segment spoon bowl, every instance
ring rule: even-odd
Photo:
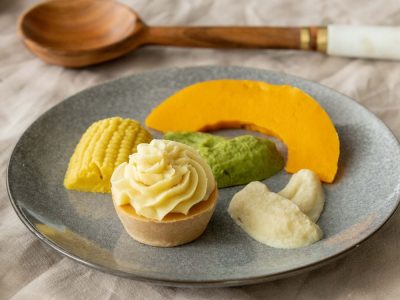
[[[130,8],[122,4],[111,1],[98,1],[82,0],[78,1],[61,0],[42,3],[35,6],[20,17],[18,29],[24,40],[25,45],[35,54],[48,63],[59,64],[69,67],[79,67],[97,63],[118,57],[131,51],[141,45],[140,33],[144,26],[138,15]]]

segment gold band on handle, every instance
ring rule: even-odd
[[[327,28],[325,27],[319,27],[317,30],[317,36],[316,41],[317,47],[317,51],[324,53],[326,53],[327,49]]]
[[[310,46],[311,36],[310,32],[308,28],[301,28],[300,31],[300,49],[305,50],[310,50]]]

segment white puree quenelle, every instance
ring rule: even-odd
[[[313,243],[319,240],[323,235],[322,231],[316,223],[323,209],[324,203],[324,193],[318,176],[313,172],[309,170],[301,170],[293,175],[289,183],[282,191],[277,194],[269,191],[267,186],[260,182],[251,182],[239,192],[235,194],[229,206],[228,211],[237,224],[256,240],[270,246],[278,248],[293,248],[302,247]]]
[[[290,200],[296,204],[300,209],[304,213],[314,222],[317,222],[323,209],[325,200],[324,192],[320,181],[318,176],[312,171],[307,169],[303,169],[292,175],[291,179],[284,189],[281,190],[278,194]]]
[[[184,144],[172,141],[154,139],[148,144],[139,144],[136,152],[129,157],[129,163],[124,163],[117,167],[111,178],[112,192],[113,199],[117,205],[131,204],[136,213],[150,219],[161,220],[169,213],[182,213],[186,215],[195,204],[208,199],[215,188],[215,180],[209,166],[195,150]]]

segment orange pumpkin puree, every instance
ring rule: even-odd
[[[310,169],[317,173],[322,181],[330,183],[334,180],[337,170],[340,151],[339,138],[335,128],[327,113],[312,97],[299,89],[288,85],[274,85],[263,82],[227,79],[202,82],[189,86],[179,91],[167,99],[154,109],[146,119],[146,126],[163,132],[172,131],[205,131],[226,128],[244,128],[261,132],[281,139],[286,145],[288,149],[288,158],[285,169],[290,173],[294,173],[302,169]]]

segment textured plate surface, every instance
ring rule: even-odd
[[[124,78],[89,89],[70,97],[41,116],[23,135],[17,144],[11,157],[8,170],[8,188],[11,201],[17,213],[26,226],[41,239],[58,251],[86,265],[117,275],[169,285],[182,286],[225,286],[255,283],[281,277],[318,266],[345,253],[356,246],[380,228],[392,214],[398,205],[400,189],[400,155],[399,144],[382,122],[365,109],[347,97],[321,85],[291,76],[262,70],[233,67],[196,67],[147,73]],[[335,124],[341,140],[341,154],[338,174],[334,184],[324,185],[326,196],[326,207],[318,223],[326,234],[322,240],[308,247],[290,250],[273,249],[253,240],[234,224],[226,210],[231,198],[241,187],[222,189],[216,211],[204,235],[194,242],[180,247],[165,249],[146,246],[132,240],[123,229],[113,208],[110,196],[64,190],[63,179],[69,159],[81,135],[93,121],[113,116],[129,117],[143,122],[151,109],[177,90],[196,82],[221,78],[249,79],[296,86],[313,96],[326,110]],[[288,182],[290,176],[283,171],[266,181],[271,190],[277,191]]]

